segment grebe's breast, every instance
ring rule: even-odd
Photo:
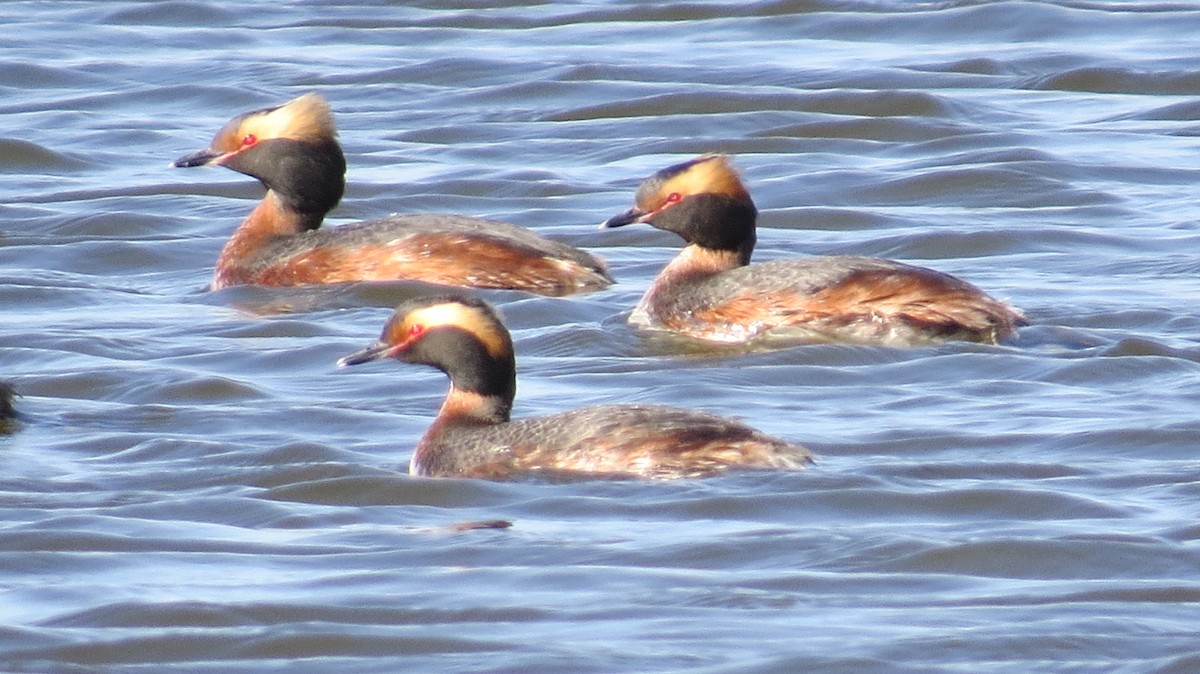
[[[856,256],[830,256],[814,258],[778,260],[738,267],[700,279],[656,287],[652,285],[630,319],[635,325],[669,330],[711,342],[742,343],[763,335],[793,341],[846,341],[907,346],[954,338],[995,343],[1021,324],[1020,314],[961,279],[933,270],[884,259]]]
[[[518,288],[558,295],[605,287],[613,282],[602,262],[579,249],[543,238],[528,230],[507,223],[466,216],[435,214],[413,214],[307,231],[300,234],[276,238],[263,247],[249,263],[254,267],[256,282],[268,285],[291,285],[353,281],[410,279],[452,285],[494,288]]]
[[[451,475],[494,478],[532,472],[608,474],[615,477],[644,477],[666,479],[710,476],[735,467],[797,469],[811,463],[811,455],[805,448],[775,439],[742,424],[699,411],[654,405],[605,405],[499,424],[468,424],[442,427],[422,440],[413,462],[413,473],[435,476]]]

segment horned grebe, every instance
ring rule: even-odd
[[[383,329],[380,342],[340,360],[339,365],[353,365],[390,357],[406,362],[435,366],[450,377],[450,389],[435,420],[417,446],[409,468],[414,475],[498,478],[537,471],[667,479],[710,476],[736,467],[800,469],[812,461],[807,449],[766,435],[740,423],[702,412],[656,405],[631,404],[594,406],[542,417],[509,421],[516,386],[515,362],[510,335],[490,306],[479,300],[456,296],[419,298],[400,305]]]
[[[907,346],[951,339],[996,343],[1024,323],[1021,313],[963,280],[934,270],[883,259],[854,256],[833,256],[749,264],[756,238],[757,209],[739,177],[724,156],[708,155],[663,169],[644,181],[637,192],[634,208],[603,223],[609,229],[640,221],[681,236],[687,244],[654,280],[631,315],[630,322],[641,327],[658,328],[713,342],[742,343],[766,334],[807,341],[840,340],[898,346]]]
[[[265,196],[223,248],[212,279],[212,289],[243,284],[274,286],[409,279],[459,286],[520,289],[547,295],[561,295],[607,287],[613,281],[601,262],[585,252],[507,223],[466,216],[442,214],[401,215],[344,226],[319,229],[324,217],[340,200],[344,191],[345,158],[337,139],[332,113],[324,97],[310,92],[278,107],[249,112],[231,119],[216,135],[209,147],[173,162],[176,167],[220,165],[256,178],[268,189]]]
[[[0,379],[0,421],[15,417],[16,413],[13,401],[16,396],[15,386],[6,381]]]

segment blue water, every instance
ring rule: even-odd
[[[0,376],[17,386],[19,419],[0,424],[0,670],[16,672],[1098,672],[1200,671],[1200,405],[1200,52],[1200,6],[1167,2],[753,2],[355,3],[114,2],[0,3]],[[818,463],[805,473],[757,473],[675,483],[425,480],[403,473],[446,388],[439,372],[391,363],[339,371],[334,361],[373,340],[396,302],[431,290],[418,283],[204,291],[220,246],[262,194],[256,182],[227,170],[169,170],[169,161],[203,146],[229,117],[313,90],[332,101],[349,163],[347,198],[330,216],[335,224],[401,212],[449,211],[509,220],[604,256],[620,283],[605,291],[562,299],[499,291],[480,293],[502,310],[517,342],[520,417],[606,402],[664,402],[724,413],[815,450]],[[596,223],[629,207],[638,181],[656,169],[707,151],[731,153],[762,212],[757,260],[828,254],[881,255],[957,274],[1025,310],[1032,324],[1002,346],[951,344],[908,350],[830,344],[765,351],[703,351],[633,333],[623,319],[680,242],[648,227],[597,232]],[[509,529],[456,531],[457,522],[509,520]]]

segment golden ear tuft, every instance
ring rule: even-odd
[[[243,122],[239,132],[245,134],[254,134],[261,140],[283,138],[312,141],[333,140],[336,136],[336,128],[330,106],[324,97],[313,92],[302,95],[280,106],[246,118]]]
[[[486,305],[453,301],[449,301],[416,309],[409,313],[404,323],[421,325],[426,332],[439,327],[455,327],[470,333],[482,343],[491,356],[498,358],[510,355],[512,351],[511,340],[507,332],[492,309]]]
[[[748,198],[748,193],[738,174],[725,155],[712,154],[703,156],[692,161],[686,170],[680,172],[665,182],[660,190],[662,194],[679,193],[685,196],[709,193]]]

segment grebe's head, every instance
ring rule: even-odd
[[[172,165],[176,167],[189,167],[209,165],[224,165],[235,155],[247,151],[263,142],[281,139],[314,143],[324,143],[336,140],[336,129],[329,104],[320,94],[306,93],[280,106],[243,113],[230,120],[219,130],[208,147],[178,159]]]
[[[208,147],[173,161],[173,167],[223,166],[257,178],[280,195],[288,206],[302,213],[318,212],[322,215],[336,205],[344,191],[345,159],[339,144],[332,112],[326,99],[317,93],[306,93],[280,106],[248,112],[234,117],[219,130]]]
[[[340,366],[355,365],[391,357],[404,362],[429,365],[446,372],[456,388],[486,395],[499,395],[510,400],[515,392],[515,365],[511,336],[492,307],[481,300],[458,295],[416,298],[400,305],[385,326],[379,340],[375,344],[338,360]]]
[[[646,223],[660,229],[678,234],[688,242],[707,248],[744,253],[747,262],[755,240],[756,208],[737,172],[724,155],[706,155],[662,169],[645,180],[638,189],[633,208],[604,222],[602,228],[612,228],[634,223]]]

